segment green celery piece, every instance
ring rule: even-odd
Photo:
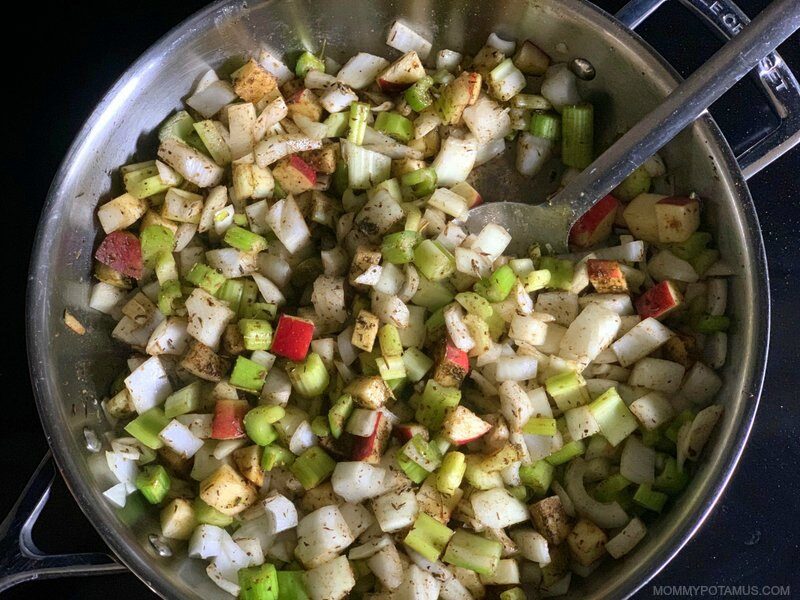
[[[395,139],[404,144],[410,141],[414,135],[414,126],[411,120],[397,113],[391,112],[380,112],[375,121],[374,128],[378,131],[383,133]]]
[[[421,236],[415,231],[401,231],[386,235],[383,239],[381,247],[382,255],[385,261],[394,264],[406,264],[411,262],[414,258],[414,250]]]
[[[261,350],[268,350],[271,345],[273,337],[273,330],[269,321],[261,319],[240,319],[238,323],[239,330],[243,337],[245,349],[250,351]]]
[[[349,123],[349,112],[331,113],[323,123],[327,128],[326,137],[333,138],[339,138],[343,137],[347,131]]]
[[[460,486],[466,471],[466,458],[463,453],[455,451],[450,451],[445,454],[437,474],[436,485],[438,490],[442,493],[449,495],[453,495]]]
[[[275,467],[289,466],[294,462],[295,456],[288,450],[276,444],[270,444],[264,448],[262,456],[262,468],[266,471],[270,471]]]
[[[319,437],[326,437],[330,435],[331,431],[329,426],[327,417],[323,415],[318,415],[312,419],[311,425],[311,429],[313,433]]]
[[[500,593],[500,600],[526,600],[526,595],[524,591],[519,587],[514,587],[506,590]]]
[[[435,310],[425,322],[426,334],[426,338],[431,341],[436,340],[444,336],[446,329],[443,313],[443,308],[439,308]]]
[[[638,422],[614,388],[610,388],[589,405],[589,409],[600,427],[600,431],[612,446],[616,446],[638,428]]]
[[[420,275],[419,287],[415,295],[412,297],[411,302],[418,306],[422,306],[433,312],[453,301],[455,292],[451,286],[445,282],[440,282],[432,281],[423,275]]]
[[[381,357],[376,358],[376,364],[380,376],[386,381],[400,379],[406,376],[405,365],[401,356],[395,356],[387,358]]]
[[[163,252],[172,252],[175,246],[175,238],[173,232],[165,226],[159,225],[151,225],[144,228],[140,235],[140,241],[143,261],[146,266],[154,268],[157,257]]]
[[[677,438],[678,432],[683,424],[690,422],[695,418],[695,414],[691,409],[686,409],[675,417],[665,431],[665,437],[674,443],[677,443]]]
[[[561,449],[544,459],[553,466],[558,466],[566,463],[576,457],[585,453],[586,448],[583,440],[573,440],[562,447]]]
[[[706,334],[725,331],[730,327],[730,318],[723,315],[718,316],[712,315],[702,315],[692,321],[692,325],[695,330],[700,333]]]
[[[171,419],[179,415],[191,413],[198,410],[201,401],[202,387],[200,381],[195,381],[168,396],[164,405],[164,414],[167,419]]]
[[[314,352],[309,353],[304,361],[299,363],[288,363],[287,368],[287,374],[295,391],[304,397],[311,398],[323,395],[330,382],[330,378],[327,370],[320,356]]]
[[[720,252],[715,249],[705,249],[698,255],[688,261],[692,266],[699,276],[703,276],[707,270],[719,260]]]
[[[497,567],[502,553],[502,544],[468,532],[462,529],[458,529],[451,538],[442,558],[443,562],[467,569],[480,574],[489,575],[493,573]]]
[[[220,512],[206,503],[198,497],[194,499],[193,506],[195,517],[199,524],[206,524],[224,528],[230,525],[233,521],[233,517]]]
[[[244,288],[244,281],[240,279],[227,279],[217,293],[217,297],[227,303],[230,309],[234,311],[234,313],[238,313]]]
[[[256,303],[259,295],[257,284],[251,279],[246,279],[242,281],[243,286],[241,295],[238,306],[237,317],[240,319],[247,317],[246,313],[252,305]]]
[[[528,486],[538,496],[543,496],[547,494],[554,476],[555,468],[552,464],[545,460],[540,460],[535,463],[528,465],[522,465],[519,470],[520,479],[524,485]]]
[[[163,142],[168,139],[179,139],[186,142],[194,131],[194,121],[190,114],[184,110],[180,110],[165,120],[159,130],[159,140]]]
[[[248,411],[245,416],[244,421],[245,430],[249,438],[258,445],[262,446],[266,446],[277,440],[278,436],[273,424],[285,416],[285,410],[279,406],[258,406]]]
[[[417,552],[429,561],[436,562],[445,548],[450,539],[454,535],[454,531],[422,511],[417,518],[412,528],[404,539],[404,543]]]
[[[223,242],[239,250],[246,252],[260,252],[266,250],[268,246],[266,238],[237,225],[232,225],[224,234]]]
[[[529,497],[529,492],[527,487],[523,485],[513,486],[507,488],[510,494],[522,502],[526,503]]]
[[[552,276],[549,270],[543,269],[532,271],[522,278],[522,281],[526,291],[530,293],[549,287]]]
[[[203,289],[214,296],[217,293],[225,282],[225,277],[220,273],[208,266],[202,263],[196,263],[190,270],[186,276],[186,280],[198,287]]]
[[[367,124],[367,119],[370,113],[370,107],[367,103],[355,102],[350,105],[348,141],[360,146],[362,144]]]
[[[593,147],[594,143],[593,124],[594,117],[592,104],[587,103],[573,105],[562,106],[562,162],[567,166],[582,169],[586,168],[592,161],[594,157]]]
[[[205,120],[194,124],[194,128],[197,135],[203,143],[212,159],[219,165],[226,165],[230,163],[232,159],[231,150],[222,133],[213,120]]]
[[[615,188],[612,193],[614,197],[625,202],[629,202],[639,195],[650,191],[652,183],[651,177],[645,168],[642,166],[636,169]]]
[[[526,434],[552,436],[557,433],[556,419],[543,417],[531,417],[525,424],[522,429],[522,432]]]
[[[161,465],[150,465],[141,469],[135,480],[136,487],[149,503],[154,504],[159,504],[166,496],[169,491],[171,484],[171,480],[165,468]]]
[[[434,82],[432,77],[426,75],[411,86],[404,92],[404,99],[414,111],[418,112],[422,111],[433,103],[433,99],[429,89],[433,86]]]
[[[675,458],[668,457],[663,469],[655,479],[653,486],[656,490],[669,494],[674,495],[682,491],[688,483],[690,478],[688,473],[679,469]]]
[[[328,416],[329,425],[332,436],[337,439],[341,437],[347,420],[354,410],[354,400],[350,394],[343,394],[333,403],[329,411]]]
[[[243,356],[238,356],[229,380],[230,384],[235,387],[251,393],[259,393],[264,383],[267,373],[267,369],[263,366]]]
[[[325,63],[320,58],[305,50],[298,59],[295,68],[295,73],[297,77],[304,78],[309,71],[314,70],[324,73],[325,71]]]
[[[425,167],[405,174],[401,176],[401,184],[406,188],[410,189],[412,194],[418,199],[431,194],[436,190],[437,177],[435,169],[431,167]],[[410,228],[406,227],[407,231]]]
[[[455,272],[455,257],[445,248],[439,243],[429,239],[425,239],[417,245],[414,251],[414,258],[413,262],[422,275],[431,281],[436,282],[447,278]]]
[[[416,412],[416,420],[425,426],[430,430],[438,430],[441,426],[447,409],[457,406],[461,399],[461,393],[459,389],[450,387],[442,386],[432,379],[429,379],[421,397]]]
[[[277,574],[279,595],[278,600],[310,600],[305,583],[305,573],[302,571],[278,571]]]
[[[558,259],[554,257],[546,256],[540,260],[539,269],[550,271],[550,279],[547,287],[568,291],[570,289],[574,275],[574,266],[572,262],[566,259]]]
[[[125,426],[125,431],[149,448],[156,450],[164,446],[163,442],[158,435],[169,423],[169,419],[164,414],[163,410],[159,407],[154,407],[138,416]]]
[[[273,321],[277,315],[277,305],[272,303],[254,302],[246,307],[242,313],[242,317],[246,319],[251,319]]]
[[[660,513],[668,499],[667,494],[653,490],[650,484],[640,484],[636,492],[633,497],[633,501],[640,506],[654,512]]]
[[[378,334],[378,339],[381,352],[384,357],[401,357],[403,353],[403,348],[400,336],[399,331],[395,325],[388,323],[380,327]]]
[[[376,361],[378,356],[375,352],[375,348],[372,352],[363,352],[358,355],[359,363],[363,375],[367,376],[378,375],[379,373]],[[354,312],[353,314],[358,314]]]
[[[474,314],[482,319],[487,319],[491,317],[494,311],[490,303],[482,296],[474,292],[462,292],[455,295],[455,299],[469,314]]]
[[[137,198],[141,199],[150,197],[167,191],[171,186],[164,183],[157,174],[132,183],[126,186],[126,191]]]
[[[552,141],[559,141],[561,132],[561,121],[559,116],[551,113],[537,112],[533,113],[529,126],[530,133],[536,137]]]
[[[273,564],[265,563],[259,566],[243,568],[238,570],[238,580],[240,588],[239,600],[278,600],[279,596],[279,587],[276,568]]]
[[[396,456],[397,464],[406,475],[415,483],[420,484],[431,474],[428,471],[401,452],[398,452]]]
[[[615,473],[599,483],[595,488],[594,493],[594,498],[601,502],[609,502],[615,499],[618,493],[628,487],[632,482],[619,473]]]
[[[290,470],[297,478],[306,491],[311,489],[324,482],[331,476],[337,463],[322,449],[316,445],[304,451],[291,465]]]
[[[160,312],[166,316],[171,316],[182,303],[182,292],[180,284],[178,280],[164,281],[160,286],[157,304]]]
[[[545,382],[545,388],[547,392],[554,400],[559,409],[564,411],[584,405],[591,399],[586,386],[586,382],[582,375],[574,371],[567,371],[550,377]]]
[[[688,261],[697,257],[707,248],[708,244],[712,242],[713,238],[710,233],[698,231],[692,234],[686,241],[670,245],[669,249],[677,257]]]
[[[409,347],[404,351],[402,356],[406,371],[406,375],[410,381],[415,383],[421,380],[432,367],[435,362],[420,350],[414,347]]]
[[[511,291],[516,280],[516,275],[509,265],[503,265],[492,273],[489,277],[483,279],[475,284],[474,289],[476,293],[485,298],[490,302],[501,302],[505,300]]]

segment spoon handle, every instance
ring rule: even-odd
[[[571,209],[573,221],[577,219],[600,199],[610,192],[632,172],[702,114],[705,110],[751,70],[759,61],[800,28],[800,0],[775,0],[754,19],[743,31],[727,43],[702,66],[671,92],[669,96],[563,188],[551,201],[552,205],[567,206]]]

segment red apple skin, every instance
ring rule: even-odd
[[[140,239],[129,231],[114,231],[105,237],[95,252],[95,257],[98,261],[128,277],[138,279],[142,278],[143,263]]]
[[[400,92],[405,90],[414,84],[410,83],[397,83],[386,79],[378,78],[377,82],[381,90],[385,92],[394,93]]]
[[[429,431],[424,427],[416,423],[409,423],[405,424],[401,424],[394,427],[393,432],[394,436],[402,443],[409,441],[413,436],[419,434],[427,441],[429,440]]]
[[[441,429],[442,433],[455,445],[462,445],[467,444],[478,439],[487,433],[492,429],[492,425],[486,422],[466,408],[462,406],[458,406],[447,410]]]
[[[668,279],[657,284],[648,290],[636,300],[635,306],[640,317],[643,319],[651,317],[658,319],[662,319],[679,306],[680,306],[683,300],[681,294]]]
[[[314,328],[313,322],[298,317],[282,314],[279,319],[278,323],[270,350],[274,354],[284,357],[296,362],[304,360],[307,354],[313,336]]]
[[[627,282],[618,262],[613,260],[607,260],[589,259],[587,262],[588,275],[590,282],[598,293],[626,293],[628,290]]]
[[[315,185],[317,178],[316,173],[312,167],[297,155],[291,155],[289,159],[289,166],[298,171],[303,177],[309,181],[310,185]]]
[[[447,387],[459,387],[469,372],[469,361],[467,353],[457,348],[448,335],[440,344],[437,349],[435,365],[433,373],[433,377],[436,382]]]
[[[353,436],[353,445],[351,459],[357,461],[363,461],[372,464],[380,462],[381,456],[385,450],[392,432],[392,426],[390,421],[380,414],[372,434],[366,437],[358,436]]]
[[[246,435],[243,421],[246,413],[250,410],[249,403],[245,400],[222,399],[216,401],[212,423],[212,433],[211,438],[218,440],[227,440],[244,438]]]
[[[614,196],[607,195],[596,204],[587,212],[579,218],[570,231],[570,243],[576,247],[583,248],[593,246],[603,241],[610,235],[620,203]]]
[[[377,77],[377,82],[382,91],[389,92],[397,92],[405,90],[418,80],[425,76],[425,70],[416,52],[411,50],[393,63]]]

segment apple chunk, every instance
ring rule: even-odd
[[[212,432],[211,439],[220,440],[240,439],[245,437],[244,418],[250,407],[246,400],[221,399],[216,401],[212,423]]]
[[[293,94],[286,103],[290,116],[294,117],[298,115],[302,115],[314,121],[320,121],[324,110],[318,98],[311,90],[305,89],[301,89]]]
[[[627,293],[628,289],[626,280],[618,261],[608,260],[588,259],[587,266],[589,280],[597,293]]]
[[[682,296],[671,281],[665,280],[646,291],[643,295],[638,298],[635,303],[638,314],[643,319],[650,317],[658,319],[662,319],[684,302]]]
[[[611,195],[607,195],[598,202],[592,208],[579,218],[570,231],[570,244],[580,248],[585,248],[593,246],[602,242],[610,235],[619,205],[618,200]]]
[[[363,461],[373,464],[380,462],[381,457],[388,444],[392,429],[392,423],[380,412],[371,436],[353,436],[352,460],[359,461]]]
[[[668,197],[658,201],[655,207],[655,214],[657,225],[659,241],[663,243],[680,243],[686,241],[700,226],[700,203],[696,198],[682,197]]]
[[[441,385],[448,387],[459,387],[469,371],[469,360],[466,352],[457,348],[449,337],[441,342],[437,348],[433,377],[435,381]]]
[[[486,434],[492,428],[491,424],[486,422],[464,406],[459,405],[451,409],[448,409],[444,418],[441,430],[443,435],[453,443],[457,445],[462,445],[475,440]]]
[[[472,208],[478,206],[483,202],[482,196],[480,194],[473,186],[466,182],[460,182],[451,188],[451,191],[463,197],[467,202],[467,207]]]
[[[143,261],[140,240],[132,233],[125,231],[113,231],[102,241],[95,254],[95,258],[103,264],[126,276],[138,279],[142,277]]]
[[[316,173],[313,168],[297,155],[293,155],[281,161],[273,168],[273,174],[274,178],[281,186],[284,191],[290,194],[299,194],[311,190],[316,184]]]
[[[393,432],[394,436],[403,444],[411,439],[416,435],[420,435],[425,441],[429,441],[429,431],[423,426],[416,423],[404,423],[406,424],[401,424],[394,427]]]
[[[658,194],[644,193],[639,195],[631,201],[625,209],[623,215],[628,228],[635,237],[647,242],[656,243],[660,242],[659,235],[659,230],[656,215],[656,204],[667,196]]]
[[[417,81],[425,76],[426,72],[416,51],[409,51],[391,65],[378,76],[377,80],[378,84],[382,91],[391,92],[398,92],[404,90]]]

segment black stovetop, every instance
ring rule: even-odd
[[[117,4],[90,0],[79,3],[42,2],[16,6],[18,10],[31,10],[23,26],[38,50],[35,58],[26,56],[27,47],[16,47],[6,62],[10,73],[5,88],[12,101],[5,118],[6,156],[12,160],[5,181],[4,213],[15,228],[4,237],[6,264],[11,264],[10,303],[5,321],[10,321],[13,342],[0,365],[0,385],[4,415],[0,422],[0,467],[6,492],[0,495],[0,516],[7,512],[47,448],[28,383],[24,346],[24,295],[28,252],[47,188],[66,149],[94,104],[136,57],[165,32],[205,3],[201,0],[168,1],[142,0]],[[800,325],[796,284],[800,222],[800,149],[796,149],[748,182],[758,209],[769,257],[774,323],[766,385],[752,436],[734,478],[712,515],[692,541],[637,597],[648,598],[659,595],[653,586],[755,586],[759,589],[695,589],[694,596],[753,594],[763,586],[791,586],[800,593],[800,525],[798,496],[800,492],[800,404],[797,399],[800,380],[797,357]],[[698,66],[719,44],[675,2],[669,2],[639,31],[685,75]],[[35,530],[35,539],[44,550],[55,552],[102,550],[105,546],[83,516],[59,478],[52,499]],[[119,600],[153,596],[135,576],[127,574],[27,583],[6,594],[7,598],[108,598],[109,592]],[[746,141],[742,138],[770,125],[768,113],[752,83],[742,83],[712,110],[735,148]],[[796,36],[780,48],[785,59],[800,74],[800,36]],[[751,16],[763,8],[767,0],[740,0],[740,6]],[[598,4],[612,13],[623,5],[618,0],[599,0]]]

